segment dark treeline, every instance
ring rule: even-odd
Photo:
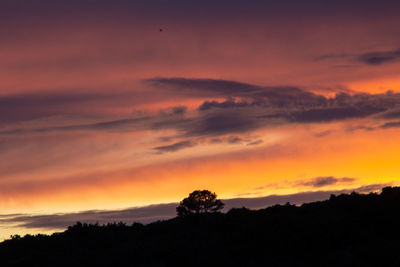
[[[329,200],[304,204],[298,207],[290,204],[273,206],[262,210],[233,209],[226,213],[212,213],[186,216],[144,225],[137,223],[129,226],[123,223],[116,223],[105,225],[92,225],[77,223],[64,232],[48,236],[42,235],[21,237],[17,236],[0,244],[0,266],[178,266],[182,265],[189,266],[308,266],[400,266],[400,187],[385,187],[381,193],[332,195]]]

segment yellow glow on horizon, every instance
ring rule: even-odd
[[[79,183],[79,180],[66,186],[61,186],[55,190],[51,188],[38,188],[4,196],[0,207],[4,213],[21,212],[41,212],[45,213],[78,211],[94,209],[116,209],[179,201],[194,189],[209,189],[217,193],[220,198],[234,198],[243,193],[259,191],[256,196],[274,194],[289,194],[313,190],[327,190],[354,187],[375,183],[387,183],[399,180],[400,168],[398,161],[398,152],[400,148],[400,142],[396,142],[399,130],[359,131],[352,133],[339,130],[323,138],[314,137],[309,130],[301,127],[294,131],[288,126],[282,145],[279,138],[256,147],[237,146],[225,153],[221,150],[214,154],[207,154],[203,151],[200,156],[189,158],[190,150],[170,161],[161,161],[124,171],[105,173],[92,173],[92,182]],[[321,188],[304,187],[296,185],[298,181],[310,179],[321,176],[348,177],[359,179],[352,184],[339,184]],[[204,148],[193,148],[211,150],[219,147],[208,146]],[[255,188],[264,186],[263,190],[255,190]],[[290,132],[296,133],[290,136]]]

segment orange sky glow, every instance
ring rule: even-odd
[[[396,9],[376,7],[368,1],[361,7],[340,0],[328,8],[306,1],[300,6],[293,1],[283,4],[269,2],[252,4],[234,0],[225,10],[223,3],[212,5],[210,1],[204,1],[203,6],[174,0],[167,9],[154,0],[144,4],[118,0],[110,10],[108,1],[100,1],[94,9],[85,1],[44,1],[39,4],[14,5],[12,1],[6,1],[0,14],[0,216],[0,239],[15,233],[51,232],[58,228],[28,227],[7,219],[10,214],[51,214],[80,212],[88,210],[116,210],[153,204],[178,202],[194,189],[210,189],[224,199],[244,197],[255,198],[276,194],[281,195],[315,191],[332,191],[400,184],[400,167],[398,163],[400,115],[400,21]]]

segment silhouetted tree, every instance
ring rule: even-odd
[[[17,235],[0,243],[0,266],[31,266],[50,267],[111,266],[115,267],[138,266],[169,266],[176,262],[189,262],[191,267],[202,267],[210,264],[224,266],[263,266],[286,267],[292,266],[325,267],[373,266],[400,267],[400,255],[399,251],[400,237],[399,225],[400,217],[400,187],[387,187],[380,193],[360,194],[362,193],[340,194],[329,199],[300,205],[274,205],[264,209],[252,210],[245,208],[236,208],[224,213],[207,216],[191,216],[175,219],[159,221],[144,225],[136,223],[131,226],[116,222],[101,225],[76,222],[75,226],[70,226],[67,231],[49,236],[28,234],[23,237]],[[183,205],[182,210],[196,213]],[[193,197],[201,193],[194,191]]]
[[[186,198],[181,201],[180,204],[176,209],[178,216],[185,216],[194,213],[198,214],[199,213],[215,212],[220,210],[224,207],[224,203],[220,200],[216,199],[217,195],[213,193],[208,190],[195,190]]]

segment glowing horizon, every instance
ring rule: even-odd
[[[109,210],[179,201],[194,189],[209,189],[225,199],[310,192],[347,190],[374,185],[398,185],[400,180],[398,163],[400,115],[400,63],[399,4],[393,0],[383,3],[368,1],[350,3],[341,0],[325,5],[309,1],[299,2],[290,0],[278,3],[267,1],[249,4],[244,1],[204,1],[200,4],[173,0],[166,6],[154,0],[141,3],[119,0],[111,2],[105,1],[43,1],[35,4],[22,0],[20,5],[7,0],[0,6],[0,113],[0,214],[43,214],[66,213],[90,210]],[[12,229],[24,229],[11,224],[1,235]]]

